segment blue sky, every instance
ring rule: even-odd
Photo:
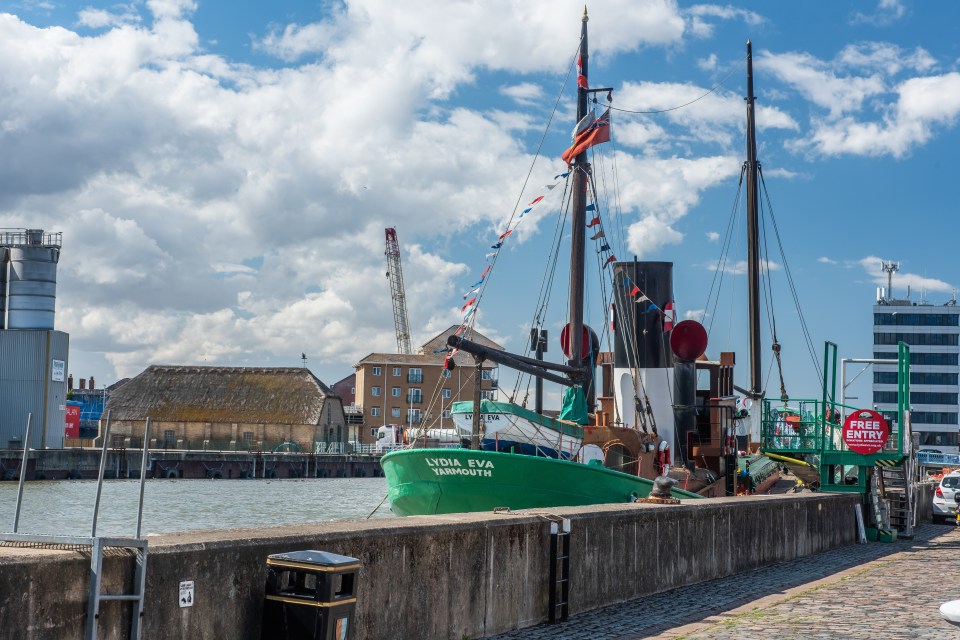
[[[415,344],[460,321],[463,294],[485,267],[484,255],[518,203],[530,202],[561,169],[573,117],[572,93],[564,96],[536,163],[536,150],[576,48],[583,2],[226,2],[175,0],[88,4],[26,1],[0,3],[0,227],[37,227],[63,232],[56,327],[71,334],[71,372],[104,384],[157,363],[299,366],[302,351],[321,380],[334,383],[367,353],[395,349],[382,228],[398,227]],[[942,305],[956,287],[958,117],[960,113],[960,6],[950,2],[693,3],[662,0],[605,0],[590,3],[591,85],[613,86],[615,107],[638,111],[663,110],[692,101],[722,81],[717,91],[682,109],[654,115],[613,114],[613,143],[597,148],[597,164],[618,169],[622,214],[604,211],[606,225],[626,230],[611,242],[619,257],[673,261],[675,298],[681,317],[704,310],[744,157],[744,43],[754,41],[759,154],[788,262],[819,359],[824,339],[839,343],[841,358],[870,356],[872,302],[883,275],[879,259],[900,261],[893,292]],[[477,314],[479,329],[511,349],[522,351],[559,203],[559,189],[550,193],[505,245]],[[819,388],[778,256],[772,254],[774,305],[788,391],[793,396],[815,395]],[[747,386],[744,276],[729,273],[717,307],[710,307],[710,353],[738,351],[738,385]],[[589,300],[591,325],[602,326],[603,300]],[[737,231],[732,260],[744,259],[743,231]],[[564,321],[561,304],[554,304],[554,337]],[[767,389],[778,394],[775,374]]]

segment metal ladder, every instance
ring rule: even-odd
[[[913,533],[914,519],[912,493],[909,478],[909,470],[910,462],[909,458],[900,465],[891,467],[885,466],[878,466],[881,495],[888,506],[889,514],[889,525],[905,537],[911,537]]]
[[[569,611],[569,580],[570,520],[566,518],[551,522],[550,557],[549,598],[549,623],[553,624],[567,620]]]
[[[12,533],[0,533],[0,542],[7,542],[39,546],[48,545],[67,545],[75,547],[89,547],[91,555],[90,564],[91,573],[85,630],[85,639],[97,640],[101,603],[105,601],[133,602],[134,608],[131,617],[130,640],[140,640],[143,615],[148,551],[147,539],[141,536],[144,488],[149,451],[147,444],[149,440],[150,418],[146,421],[142,454],[139,502],[136,533],[134,538],[96,536],[100,501],[106,464],[111,420],[108,411],[100,463],[96,499],[90,536],[70,536],[27,534],[18,533],[20,515],[28,458],[32,413],[28,415],[13,531]],[[103,555],[106,548],[118,548],[135,550],[135,567],[133,591],[129,593],[107,594],[101,592]]]

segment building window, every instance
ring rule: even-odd
[[[421,409],[408,409],[408,421],[412,424],[417,424],[421,423]]]
[[[947,446],[957,446],[957,433],[955,432],[950,433],[944,432],[919,432],[920,438],[920,445]]]
[[[374,386],[371,390],[372,396],[377,397],[381,396],[381,388],[378,386]]]
[[[355,395],[356,393],[356,389],[355,387],[351,387],[351,394]]]
[[[422,393],[421,389],[417,388],[409,389],[408,395],[407,393],[406,401],[411,404],[418,404],[422,403]]]
[[[489,400],[491,401],[495,400],[496,392],[497,391],[487,391],[485,390],[480,392],[483,399]]]
[[[442,412],[442,418],[445,419],[450,419],[451,417],[451,411],[448,409],[444,409]]]
[[[490,380],[494,379],[494,371],[490,369],[483,369],[481,373],[481,380]]]
[[[401,409],[398,407],[395,407],[391,408],[391,417],[395,418],[399,418],[401,414]]]
[[[874,334],[874,345],[895,345],[902,341],[909,345],[958,346],[958,334],[953,333],[949,334],[938,334],[934,333],[928,334],[900,333],[879,332]]]
[[[401,393],[401,388],[399,387],[392,387],[391,391],[391,395],[394,397],[400,397]]]
[[[899,326],[958,326],[958,321],[960,321],[960,315],[956,314],[928,314],[906,313],[874,313],[874,324],[880,326],[896,325]]]
[[[377,417],[380,416],[380,411],[381,411],[379,407],[375,407],[371,408],[371,416]]]
[[[918,365],[939,365],[956,366],[958,363],[958,354],[954,353],[910,353],[910,362],[911,366]],[[879,359],[890,359],[897,360],[897,352],[886,352],[878,351],[874,353],[874,358]]]
[[[451,398],[453,392],[449,389],[443,389],[442,392],[442,397],[445,398]]]
[[[375,376],[380,376],[382,373],[382,368],[378,366],[374,366],[376,367],[373,367],[373,371],[372,375]]]
[[[396,377],[397,377],[401,376],[402,372],[402,371],[401,367],[393,367],[392,371],[392,375]]]
[[[407,379],[408,383],[422,383],[423,379],[422,369],[418,368],[409,368]]]
[[[376,427],[374,427],[370,429],[370,435],[373,437],[377,437],[378,435],[378,428]]]
[[[243,431],[243,442],[248,445],[253,441],[254,436],[254,432],[249,431],[245,431],[244,433]]]
[[[163,447],[166,448],[173,448],[175,445],[175,430],[164,430]]]

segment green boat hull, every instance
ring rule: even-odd
[[[635,498],[647,497],[653,487],[652,481],[602,467],[557,459],[508,453],[462,449],[406,449],[385,454],[380,461],[386,478],[392,512],[402,516],[491,511],[496,508],[522,509],[631,502]],[[673,488],[672,497],[680,499],[701,498],[695,494]]]

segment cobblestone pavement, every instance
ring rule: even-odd
[[[935,525],[919,526],[912,541],[854,545],[732,576],[678,589],[571,617],[565,624],[543,625],[496,636],[495,640],[521,639],[528,640],[606,639],[610,640],[667,639],[765,640],[850,639],[959,639],[960,630],[945,623],[938,612],[940,603],[960,597],[960,529]]]

